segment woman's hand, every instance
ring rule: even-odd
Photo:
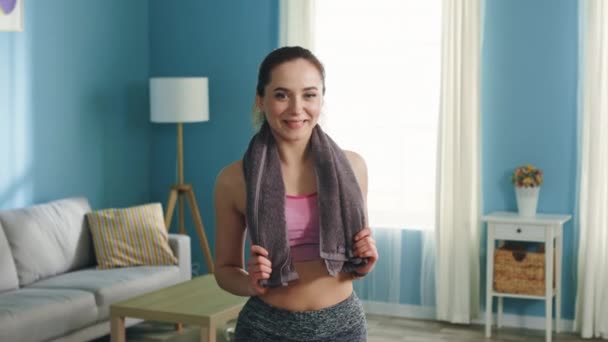
[[[249,275],[249,288],[250,286],[252,296],[262,295],[267,292],[268,288],[261,286],[259,282],[260,280],[269,278],[272,271],[272,266],[270,261],[268,258],[268,251],[259,245],[253,245],[251,247],[247,270]]]
[[[365,265],[356,269],[355,274],[365,275],[370,272],[374,267],[378,259],[378,254],[375,240],[372,238],[371,229],[366,227],[359,232],[355,235],[354,240],[353,252],[355,256],[368,259],[368,263]]]

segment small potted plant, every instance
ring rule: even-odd
[[[525,166],[516,167],[513,172],[511,179],[513,184],[515,187],[516,197],[519,215],[528,217],[536,215],[537,206],[540,187],[543,182],[543,171],[532,165],[523,165]]]

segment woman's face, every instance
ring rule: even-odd
[[[311,63],[304,59],[298,59],[277,65],[271,72],[270,82],[265,88],[264,97],[257,97],[257,105],[265,114],[266,118],[276,137],[287,141],[308,140],[318,120],[323,102],[323,82],[317,68]]]

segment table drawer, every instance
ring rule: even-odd
[[[545,241],[545,227],[540,225],[518,224],[495,224],[494,229],[494,238],[497,240],[504,240],[527,241]]]

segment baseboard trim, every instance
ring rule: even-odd
[[[392,316],[405,318],[429,320],[435,320],[435,309],[432,307],[428,307],[406,304],[399,304],[382,302],[362,300],[363,306],[366,313],[380,315]]]
[[[400,317],[413,319],[436,320],[435,309],[432,307],[428,307],[416,305],[404,304],[398,304],[382,302],[362,300],[365,311],[370,314],[382,315]],[[507,327],[542,330],[545,330],[545,318],[537,316],[518,315],[510,314],[503,314],[502,319],[502,326]],[[562,319],[560,332],[574,332],[574,322],[571,320]],[[478,318],[472,320],[472,324],[485,325],[485,312],[481,311]],[[494,324],[496,321],[496,314],[493,314]]]

